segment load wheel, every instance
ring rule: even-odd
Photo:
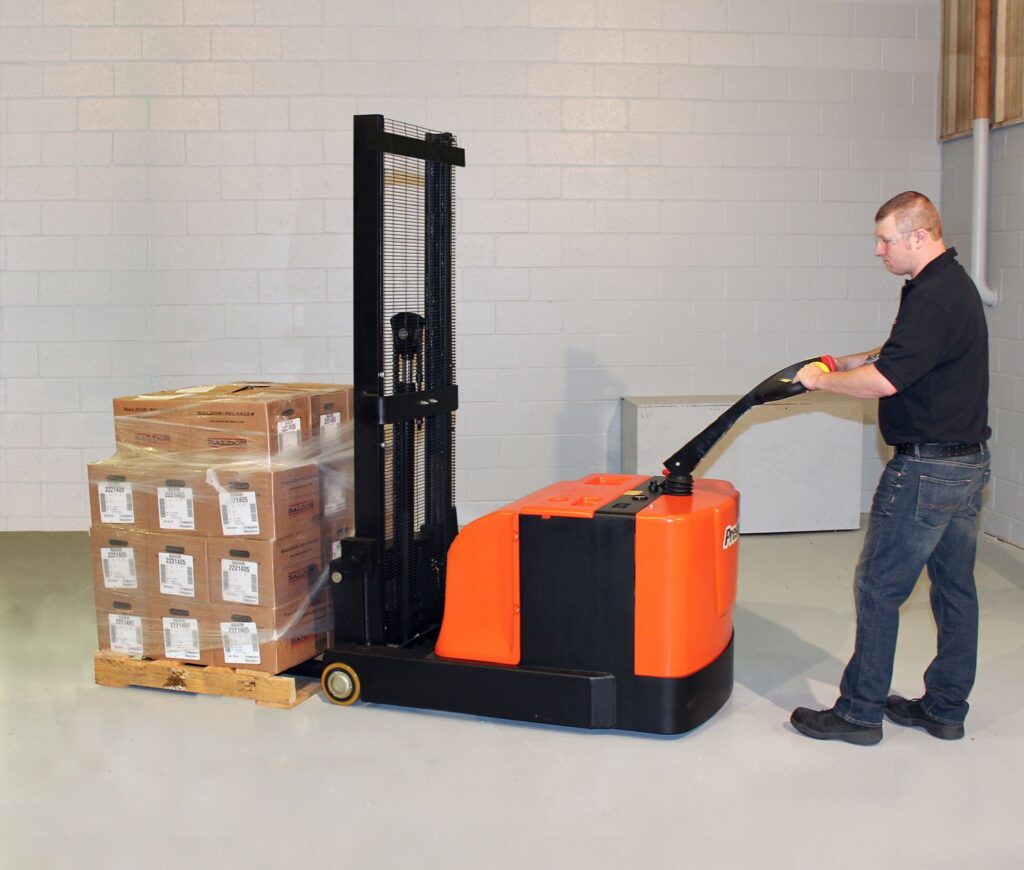
[[[330,701],[335,704],[345,706],[354,704],[360,696],[361,686],[358,675],[352,667],[344,663],[336,662],[327,666],[322,673],[321,682],[325,694]]]

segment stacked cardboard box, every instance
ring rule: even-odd
[[[325,582],[328,565],[342,538],[352,534],[352,387],[327,384],[276,384],[247,382],[185,389],[113,400],[118,453],[89,467],[93,571],[100,647],[152,658],[173,658],[196,663],[238,666],[276,673],[320,653],[329,644],[332,621]]]

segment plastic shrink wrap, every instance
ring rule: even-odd
[[[277,673],[320,653],[332,643],[333,618],[327,586],[328,563],[340,553],[340,541],[353,533],[352,386],[328,384],[242,382],[196,387],[114,399],[116,454],[89,466],[92,568],[100,649],[111,649],[133,656],[237,667]]]

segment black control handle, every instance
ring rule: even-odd
[[[826,355],[793,363],[768,377],[740,399],[665,462],[665,491],[670,494],[687,495],[692,493],[692,472],[696,466],[742,415],[755,406],[794,397],[806,391],[805,387],[794,380],[797,372],[806,365],[814,363],[820,365],[824,371],[835,371],[838,365],[833,357]]]

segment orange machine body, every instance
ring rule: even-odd
[[[521,663],[522,614],[520,567],[522,563],[520,524],[522,517],[587,522],[610,517],[617,530],[632,520],[632,575],[612,578],[614,583],[629,586],[618,600],[633,602],[631,633],[633,673],[638,677],[681,678],[701,671],[721,656],[731,641],[738,561],[738,493],[727,481],[697,480],[691,496],[668,496],[652,490],[650,477],[596,473],[576,481],[558,482],[473,522],[460,532],[449,551],[444,617],[434,652],[438,657],[513,666]],[[605,594],[588,585],[588,577],[556,577],[553,582],[570,584],[569,595]]]

